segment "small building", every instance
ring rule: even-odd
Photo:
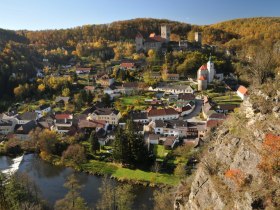
[[[179,118],[179,114],[175,109],[171,108],[166,108],[162,109],[152,109],[148,111],[148,119],[153,121],[158,120],[166,120],[177,119]]]
[[[155,145],[159,144],[159,140],[161,136],[157,134],[149,134],[148,139],[148,143],[151,144]]]
[[[92,112],[88,117],[89,120],[102,120],[106,121],[106,123],[114,125],[117,125],[121,117],[121,113],[118,111],[112,108],[98,108]]]
[[[248,94],[248,89],[241,85],[240,85],[237,91],[237,95],[243,100],[245,100],[247,98]]]
[[[176,143],[179,143],[179,140],[177,136],[168,136],[164,142],[164,145],[165,149],[173,149]]]
[[[108,74],[99,74],[101,75],[96,75],[95,78],[96,83],[101,85],[102,86],[107,87],[113,85],[115,81],[113,77],[112,79]]]
[[[46,105],[42,105],[38,107],[39,108],[34,111],[38,114],[39,119],[40,118],[41,118],[45,115],[51,112],[51,107],[50,106],[45,104]]]
[[[9,119],[1,119],[0,122],[0,134],[6,135],[13,132],[14,130],[15,124],[13,120]]]
[[[25,124],[31,121],[37,121],[39,118],[38,114],[35,112],[26,112],[24,113],[19,115],[15,118],[18,120],[18,124]]]
[[[70,97],[66,97],[58,96],[58,98],[57,96],[55,100],[56,106],[61,107],[63,107],[69,103],[70,99]]]
[[[87,68],[77,67],[76,69],[76,73],[77,75],[86,74],[90,74],[91,70],[91,68]]]
[[[18,124],[15,126],[14,133],[12,136],[20,140],[28,140],[29,138],[29,133],[36,128],[36,125],[37,127],[36,121],[32,120],[24,124]]]
[[[53,125],[52,130],[54,130],[59,133],[66,134],[70,131],[73,124],[73,115],[71,114],[63,113],[61,114],[57,114],[55,115],[54,126]]]
[[[130,117],[132,118],[133,122],[140,123],[144,123],[144,124],[149,122],[148,115],[147,116],[147,111],[134,111],[130,112]]]

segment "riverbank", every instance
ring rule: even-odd
[[[55,165],[60,166],[70,167],[77,171],[85,172],[94,175],[104,176],[108,176],[121,182],[127,182],[135,184],[139,184],[147,186],[175,186],[179,184],[180,178],[174,175],[158,173],[149,171],[145,171],[137,169],[133,169],[125,168],[118,164],[107,162],[95,160],[91,160],[78,166],[73,165],[73,163],[69,162],[62,162],[60,156],[48,156],[47,158],[41,157],[43,160]]]

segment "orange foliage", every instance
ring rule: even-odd
[[[245,183],[245,176],[244,172],[240,171],[242,170],[236,169],[232,169],[228,170],[225,174],[225,177],[231,180],[239,187],[243,186]]]
[[[276,173],[280,171],[280,136],[272,134],[267,134],[264,141],[262,146],[263,150],[262,159],[260,165],[259,163],[259,168],[267,172]]]

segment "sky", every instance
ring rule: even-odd
[[[70,28],[88,24],[98,24],[109,23],[114,21],[138,18],[161,18],[194,24],[203,25],[216,23],[237,18],[254,17],[266,16],[275,17],[280,17],[280,0],[136,0],[45,0],[0,0],[0,28],[16,30],[23,29],[33,30],[50,29]]]

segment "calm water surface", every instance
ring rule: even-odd
[[[61,167],[52,165],[42,160],[33,154],[29,154],[24,156],[23,160],[20,165],[18,171],[27,173],[31,177],[40,189],[42,197],[52,206],[54,205],[55,201],[60,199],[64,197],[67,191],[63,186],[68,176],[75,173],[81,185],[83,185],[82,192],[82,196],[86,201],[90,207],[94,207],[100,197],[100,194],[98,190],[101,186],[102,181],[102,177],[91,175],[81,172],[75,172],[70,168]],[[152,197],[153,192],[153,188],[136,185],[134,186],[136,198],[134,205],[134,209],[138,210],[147,209],[152,209],[153,204]],[[13,163],[11,158],[4,156],[0,157],[0,170],[6,169]],[[115,185],[122,184],[112,180],[112,181]]]

